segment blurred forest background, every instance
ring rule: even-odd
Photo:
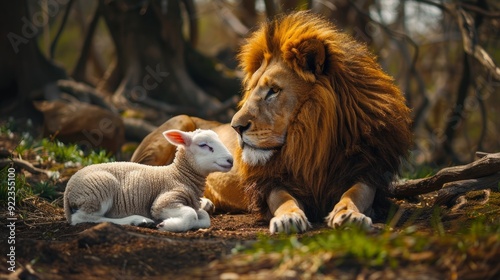
[[[262,21],[288,11],[310,9],[330,19],[337,27],[363,42],[376,54],[382,67],[393,76],[404,93],[412,110],[415,145],[411,150],[412,163],[438,165],[456,164],[472,161],[475,151],[500,152],[500,4],[497,0],[473,0],[469,1],[447,0],[325,0],[321,1],[235,0],[92,0],[20,0],[16,1],[2,1],[0,23],[0,77],[1,121],[14,123],[21,129],[32,128],[33,133],[80,144],[88,148],[103,147],[114,153],[122,151],[128,142],[138,142],[151,131],[173,115],[188,114],[225,122],[234,114],[240,93],[240,74],[235,57],[246,36]]]

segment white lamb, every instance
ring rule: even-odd
[[[161,230],[178,232],[201,228],[207,228],[211,225],[209,215],[201,206],[200,199],[203,195],[206,177],[212,172],[227,172],[232,168],[233,162],[232,155],[222,143],[215,132],[208,130],[197,130],[193,132],[184,132],[177,130],[169,130],[162,133],[166,139],[178,147],[173,164],[166,166],[151,166],[128,162],[118,162],[98,164],[85,167],[73,175],[67,185],[64,195],[64,207],[67,220],[72,225],[85,222],[90,222],[94,223],[107,222],[136,225],[161,221],[157,226]]]

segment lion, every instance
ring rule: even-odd
[[[405,99],[391,77],[384,72],[366,47],[348,35],[337,31],[331,22],[308,11],[301,11],[279,17],[262,25],[249,38],[237,57],[244,74],[242,99],[230,125],[183,115],[172,118],[144,139],[132,157],[132,161],[155,165],[171,163],[175,152],[173,147],[165,144],[159,132],[174,128],[189,131],[198,128],[215,130],[235,157],[235,165],[229,173],[214,173],[207,178],[205,196],[213,202],[216,208],[225,211],[257,211],[268,220],[270,233],[304,232],[311,228],[311,222],[325,222],[329,227],[337,228],[345,224],[356,224],[369,229],[377,209],[387,208],[386,199],[391,183],[398,174],[402,159],[407,155],[412,141],[410,109],[405,105]]]

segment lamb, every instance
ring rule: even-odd
[[[85,222],[91,222],[95,223],[106,222],[135,225],[147,223],[161,222],[156,226],[163,231],[183,232],[191,229],[206,228],[210,227],[210,218],[208,213],[201,207],[206,178],[212,172],[227,172],[233,167],[233,158],[231,154],[218,137],[216,133],[210,130],[197,130],[193,132],[184,132],[177,130],[168,130],[162,133],[168,141],[177,147],[174,162],[167,166],[151,166],[130,162],[118,162],[90,165],[76,172],[69,180],[64,194],[64,208],[67,221],[72,225]]]

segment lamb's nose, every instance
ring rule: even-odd
[[[231,127],[240,135],[242,135],[244,131],[248,130],[250,128],[251,124],[251,122],[250,122],[245,125],[235,125]]]
[[[233,159],[227,159],[227,162],[231,165],[233,165]]]

